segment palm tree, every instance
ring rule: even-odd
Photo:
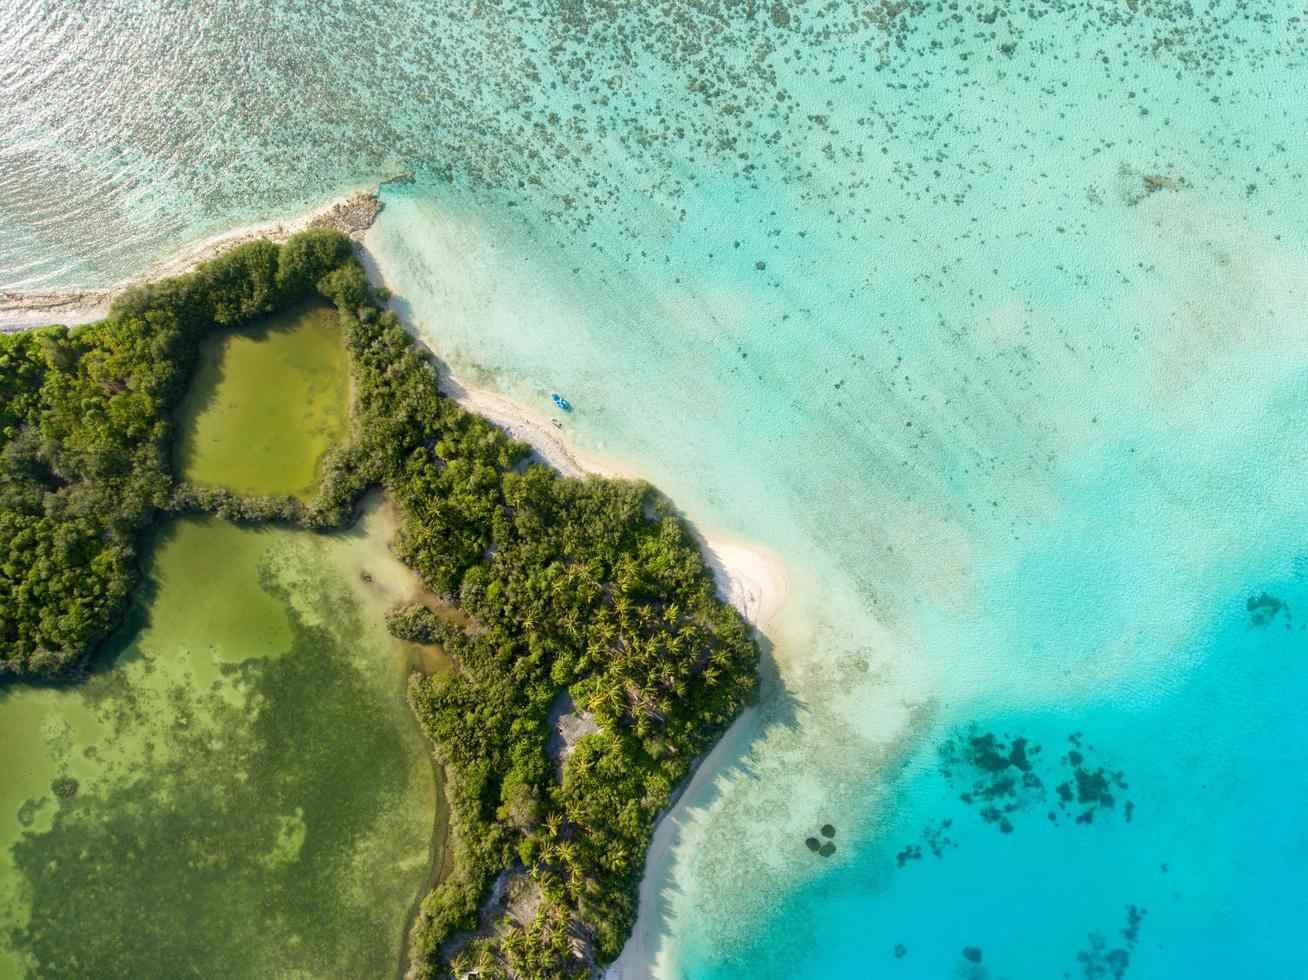
[[[450,970],[456,978],[462,978],[475,971],[476,960],[471,952],[466,947],[454,954],[450,961]]]
[[[561,861],[571,868],[574,867],[577,855],[576,846],[571,840],[566,840],[558,843],[555,849]]]

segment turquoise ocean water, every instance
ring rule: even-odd
[[[666,977],[1288,977],[1308,975],[1308,954],[1296,937],[1308,906],[1308,835],[1303,828],[1308,572],[1308,234],[1303,226],[1308,77],[1303,12],[1274,4],[759,3],[363,4],[16,4],[0,17],[0,289],[113,284],[188,241],[256,219],[286,215],[402,170],[368,243],[407,313],[461,377],[547,410],[549,391],[564,391],[577,408],[567,432],[582,448],[630,461],[704,526],[763,543],[788,560],[793,598],[775,623],[762,709],[709,788],[694,797],[659,881],[657,970]],[[804,843],[829,822],[836,853],[822,858]]]

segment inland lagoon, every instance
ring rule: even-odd
[[[256,327],[212,334],[203,342],[199,368],[181,412],[175,467],[179,477],[200,485],[226,487],[241,494],[307,496],[317,484],[322,452],[339,442],[345,433],[348,396],[346,357],[335,312],[324,305],[310,305],[281,314]]]
[[[324,537],[286,528],[243,528],[212,517],[178,518],[160,528],[143,600],[91,679],[70,687],[7,688],[0,695],[0,737],[7,748],[0,765],[0,975],[72,976],[385,976],[398,968],[408,909],[432,878],[437,785],[429,750],[403,698],[404,679],[414,651],[385,633],[384,611],[414,594],[410,574],[385,549],[391,518],[378,499],[354,529]]]

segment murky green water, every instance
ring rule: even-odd
[[[417,584],[385,548],[392,517],[376,500],[353,529],[328,537],[284,529],[238,527],[213,518],[178,519],[160,530],[146,593],[117,644],[116,656],[84,684],[59,689],[7,688],[0,695],[0,976],[163,977],[385,977],[398,969],[407,910],[429,879],[438,791],[429,754],[403,699],[404,675],[418,653],[385,635],[383,609],[412,597]]]
[[[345,352],[335,312],[323,306],[310,306],[285,313],[255,327],[215,335],[206,341],[197,375],[182,407],[175,469],[186,480],[205,485],[227,487],[242,494],[307,496],[316,485],[322,453],[343,439],[348,423],[348,376]]]

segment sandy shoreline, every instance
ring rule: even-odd
[[[668,812],[659,821],[646,854],[645,873],[641,881],[637,919],[632,934],[619,957],[604,971],[604,980],[643,980],[654,975],[662,938],[660,892],[664,885],[669,859],[687,807],[722,769],[722,763],[740,750],[751,729],[751,720],[758,709],[749,707],[733,724],[704,758],[698,761],[688,781],[680,787]],[[723,536],[695,531],[706,561],[717,582],[719,597],[733,605],[761,632],[785,602],[789,590],[786,566],[780,557],[759,547]],[[579,476],[587,474],[636,478],[616,465],[589,459],[570,445],[550,421],[503,395],[466,387],[448,375],[441,380],[442,391],[470,411],[480,414],[520,441],[530,444],[538,457],[566,475]]]
[[[706,756],[697,762],[688,780],[677,790],[671,807],[658,822],[645,858],[645,871],[640,885],[637,921],[621,955],[603,973],[604,980],[642,980],[655,974],[662,935],[659,893],[665,880],[669,859],[687,807],[721,770],[723,762],[741,749],[757,709],[749,708],[731,725]],[[790,592],[785,560],[762,547],[721,534],[703,532],[691,526],[715,580],[719,596],[731,604],[761,633],[781,608]],[[466,386],[443,369],[439,389],[466,409],[484,417],[516,439],[530,445],[538,458],[568,476],[596,475],[638,479],[643,477],[617,463],[590,458],[573,447],[550,419],[504,395]],[[374,283],[385,285],[385,277],[364,243],[362,259]],[[416,341],[439,356],[424,335],[411,323],[404,324]]]
[[[707,563],[716,578],[720,597],[736,607],[750,623],[761,631],[781,607],[788,593],[788,577],[784,560],[761,547],[718,534],[695,531]],[[640,479],[638,475],[611,463],[588,458],[569,444],[559,430],[546,418],[505,396],[465,386],[447,374],[440,382],[442,392],[468,410],[486,418],[514,438],[529,444],[541,460],[568,476],[596,475]]]
[[[653,976],[658,965],[661,939],[659,892],[664,885],[667,863],[684,815],[683,801],[694,799],[723,768],[723,763],[741,749],[750,732],[758,709],[750,706],[744,710],[703,759],[698,762],[689,779],[679,790],[669,811],[659,820],[646,855],[645,873],[640,884],[638,914],[632,933],[618,958],[603,971],[603,980],[643,980]]]
[[[506,396],[465,385],[447,371],[443,364],[439,384],[441,392],[469,411],[482,416],[516,439],[529,445],[540,460],[567,476],[595,475],[637,480],[645,477],[620,463],[589,457],[571,445],[549,418]],[[716,581],[720,598],[736,607],[756,629],[763,630],[784,603],[789,591],[788,574],[783,558],[770,551],[721,533],[703,531],[691,526]],[[360,247],[361,259],[375,285],[389,285],[365,242]],[[413,323],[404,323],[411,336],[439,359],[439,352]]]
[[[359,241],[381,208],[377,187],[357,190],[336,199],[325,207],[289,220],[266,222],[218,234],[189,245],[176,254],[152,266],[140,275],[106,290],[81,290],[30,292],[18,291],[0,292],[0,332],[12,332],[57,323],[74,326],[102,319],[107,313],[112,297],[123,289],[139,283],[181,274],[239,244],[261,238],[280,243],[296,233],[311,227],[332,227]]]

